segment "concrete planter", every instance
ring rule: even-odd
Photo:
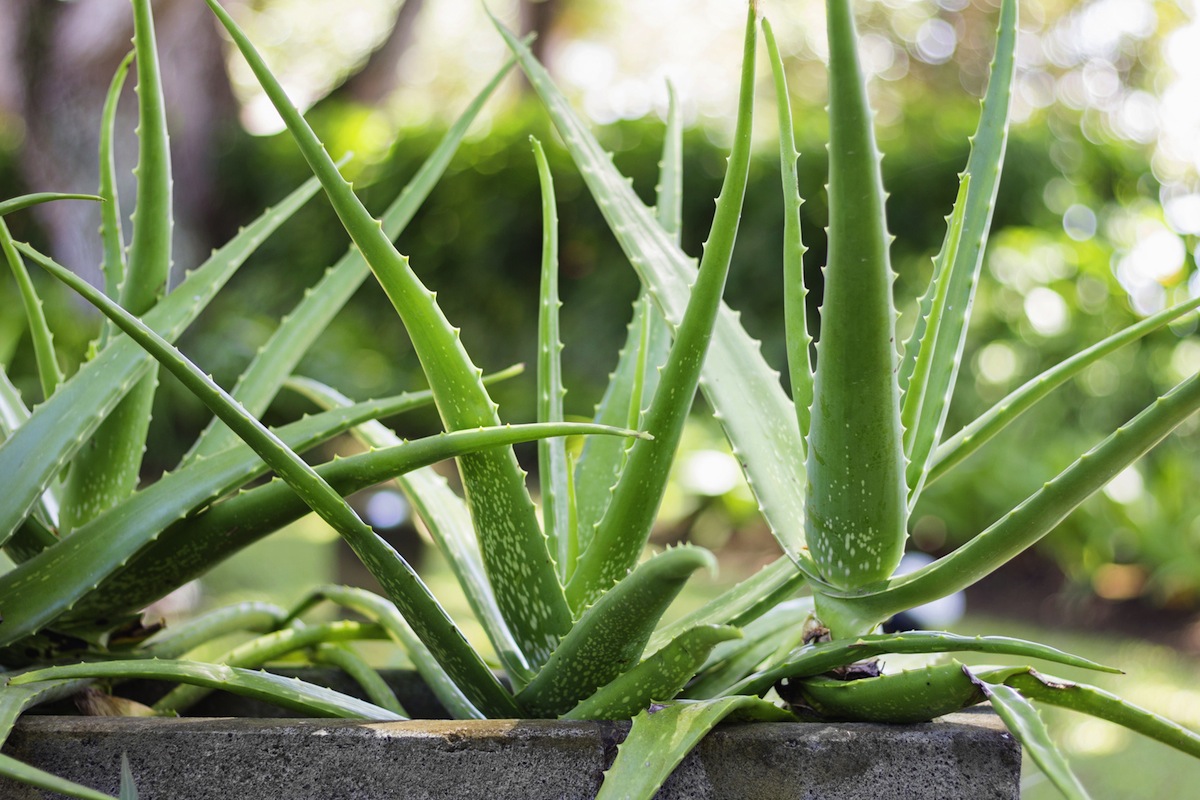
[[[629,723],[533,721],[416,721],[399,723],[251,718],[189,718],[169,719],[27,716],[17,725],[4,752],[70,779],[116,794],[121,752],[128,754],[143,800],[258,800],[281,797],[297,800],[381,800],[385,798],[508,798],[526,800],[594,797]],[[748,724],[720,726],[687,757],[660,793],[659,798],[819,798],[826,800],[905,798],[1019,798],[1020,749],[990,711],[953,714],[929,724],[898,726],[866,724]],[[0,782],[0,797],[21,800],[45,799],[46,793]]]

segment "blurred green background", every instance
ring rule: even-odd
[[[1200,29],[1196,2],[1030,0],[1023,4],[1012,135],[959,386],[946,430],[950,433],[1040,371],[1141,317],[1200,292]],[[568,414],[590,415],[622,339],[637,281],[529,91],[515,76],[493,101],[400,243],[483,369],[492,370],[533,359],[541,228],[530,134],[548,142],[561,219],[564,362]],[[240,0],[227,4],[265,51],[334,154],[356,153],[347,170],[370,208],[382,211],[505,55],[475,0]],[[510,25],[537,33],[538,55],[588,116],[644,199],[653,195],[669,78],[687,118],[683,247],[699,255],[724,163],[744,8],[733,0],[492,0],[489,7]],[[1178,692],[1200,678],[1188,657],[1200,653],[1200,425],[1195,419],[1081,508],[1035,550],[970,594],[973,611],[1166,641],[1183,658],[1146,647]],[[987,73],[996,10],[990,0],[876,0],[859,4],[863,56],[875,101],[903,332],[942,237]],[[176,171],[177,265],[182,270],[307,176],[306,168],[199,2],[156,2]],[[91,191],[97,182],[95,128],[109,76],[129,45],[125,5],[107,0],[7,0],[0,22],[0,197],[41,190]],[[912,548],[940,555],[970,537],[1171,386],[1200,369],[1195,314],[1091,367],[924,496],[914,518]],[[183,350],[228,386],[298,297],[346,247],[347,239],[326,205],[313,202],[238,275],[183,340]],[[689,537],[721,552],[727,580],[752,569],[777,552],[715,428],[699,405],[664,509],[659,542]],[[726,298],[781,369],[780,192],[769,86],[764,74],[755,161]],[[811,303],[819,304],[825,217],[824,33],[822,4],[765,0],[792,74]],[[369,283],[312,350],[301,370],[361,399],[421,386],[422,379],[403,330],[382,293]],[[261,583],[263,558],[296,563],[277,589],[294,590],[332,575],[330,535],[305,525],[220,570],[208,587],[209,598],[243,594]],[[14,231],[90,278],[98,275],[95,208],[58,204],[12,219]],[[167,380],[147,468],[170,467],[207,419],[199,404]],[[39,394],[13,282],[0,277],[0,357],[32,403]],[[80,358],[99,323],[73,298],[37,275],[68,369]],[[533,418],[533,378],[527,374],[494,390],[507,422]],[[1145,703],[1196,725],[1199,699],[1192,693]],[[424,558],[418,538],[399,512],[394,538],[416,560]],[[395,423],[404,435],[431,432],[437,419],[416,414]],[[1074,749],[1103,755],[1112,733],[1096,733]],[[285,394],[272,413],[280,419],[307,409]],[[121,167],[133,167],[133,143],[127,135],[117,153]],[[129,95],[120,108],[130,130],[135,107]]]

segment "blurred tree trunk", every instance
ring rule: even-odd
[[[554,26],[563,9],[562,0],[520,0],[520,28],[523,34],[536,33],[537,37],[531,46],[532,51],[539,61],[545,64],[545,53],[552,38]]]
[[[0,87],[0,99],[25,122],[25,135],[18,159],[22,179],[29,189],[95,193],[98,183],[98,143],[100,114],[112,75],[131,45],[132,19],[128,4],[106,0],[78,0],[70,4],[40,0],[6,0],[0,28],[5,80]],[[228,127],[236,123],[236,106],[224,69],[223,46],[207,7],[190,0],[155,0],[154,8],[174,166],[176,227],[175,260],[179,268],[194,266],[200,253],[207,253],[207,210],[213,201],[216,148]],[[94,281],[99,277],[98,209],[90,203],[57,203],[37,209],[56,258]],[[132,92],[137,77],[130,73],[119,109],[116,144],[122,206],[126,216],[132,208],[135,192],[131,171],[136,162],[136,104]]]
[[[402,3],[387,39],[372,53],[360,70],[350,76],[336,92],[362,105],[373,106],[387,99],[396,87],[401,76],[400,62],[415,34],[415,23],[424,4],[423,0],[407,0]]]

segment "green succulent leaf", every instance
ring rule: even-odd
[[[104,290],[109,297],[118,297],[121,286],[125,280],[127,267],[119,197],[114,143],[118,102],[134,55],[132,51],[120,63],[110,83],[102,113],[99,148],[100,181],[99,192],[104,201],[101,211],[101,225],[100,232],[103,249],[102,271],[104,276]],[[106,326],[100,345],[106,344],[114,329],[110,322]]]
[[[727,589],[705,605],[656,631],[647,647],[652,653],[688,629],[705,624],[729,625],[743,627],[795,594],[805,579],[790,559],[784,555],[765,566],[752,576]]]
[[[808,333],[806,308],[808,291],[804,281],[803,256],[806,250],[802,240],[800,210],[803,201],[800,196],[797,169],[798,152],[795,146],[794,124],[784,68],[770,23],[764,18],[762,25],[774,82],[779,123],[780,164],[784,207],[784,235],[783,256],[785,328],[790,384],[802,441],[806,449],[810,426],[813,395],[813,369],[811,361],[812,336]]]
[[[1039,659],[1102,672],[1117,673],[1121,671],[1035,642],[1001,636],[970,636],[934,631],[913,631],[899,634],[873,634],[852,639],[810,644],[803,647],[782,663],[768,670],[751,675],[733,687],[735,692],[761,694],[782,679],[796,679],[816,676],[838,667],[888,653],[929,653],[974,652],[999,653]]]
[[[233,667],[255,669],[289,654],[309,648],[321,643],[383,638],[387,636],[381,626],[345,620],[313,625],[295,625],[257,637],[211,659],[215,663]],[[153,704],[153,709],[160,715],[180,714],[190,708],[210,693],[212,688],[196,685],[182,685],[173,689]]]
[[[247,601],[211,611],[166,629],[152,637],[139,651],[143,656],[161,658],[179,658],[204,644],[233,632],[246,631],[264,633],[278,629],[285,621],[288,615],[286,610],[274,604],[257,601]]]
[[[240,377],[231,394],[252,414],[261,416],[303,356],[371,272],[358,248],[352,247],[304,296],[294,309],[286,316]],[[396,199],[385,211],[381,220],[384,233],[393,240],[401,234],[444,173],[463,138],[485,103],[513,66],[511,60],[498,71],[451,126]],[[185,463],[194,458],[219,452],[235,442],[237,437],[217,419],[199,437],[184,459]]]
[[[802,716],[831,721],[907,724],[924,722],[981,702],[984,696],[978,687],[966,677],[961,664],[953,662],[869,678],[848,681],[816,677],[786,680],[779,691]]]
[[[404,718],[368,702],[293,678],[286,678],[268,673],[221,665],[182,660],[132,659],[58,666],[27,672],[11,679],[10,685],[27,685],[40,681],[85,678],[126,680],[137,679],[176,681],[220,690],[266,702],[316,717],[328,717],[396,721]]]
[[[647,541],[659,507],[686,418],[691,409],[719,308],[732,254],[748,176],[753,111],[757,13],[752,6],[747,17],[738,112],[732,149],[708,240],[687,308],[675,331],[673,346],[662,370],[658,388],[645,415],[644,427],[656,440],[633,442],[612,496],[586,550],[582,552],[567,587],[567,596],[574,610],[587,606],[636,563]]]
[[[806,632],[806,623],[811,616],[813,607],[811,598],[799,598],[780,604],[742,628],[742,638],[720,644],[713,651],[694,680],[690,682],[684,695],[691,699],[705,699],[725,695],[740,681],[757,670],[769,669],[801,645]]]
[[[563,719],[627,719],[650,706],[652,702],[674,698],[702,666],[714,647],[723,642],[742,637],[738,628],[726,626],[702,625],[685,631],[665,646],[604,686],[563,715]]]
[[[520,691],[532,676],[533,672],[504,621],[487,578],[467,506],[433,468],[422,468],[396,476],[397,484],[405,494],[454,573],[477,619],[482,626],[516,690]],[[327,408],[348,406],[353,402],[332,388],[308,379],[293,379],[289,385],[320,406]],[[352,434],[370,448],[394,447],[402,442],[394,432],[376,421],[354,427]],[[490,376],[496,380],[520,371],[518,367]]]
[[[60,200],[69,200],[73,199],[103,202],[103,198],[95,195],[66,193],[43,192],[45,193],[33,193],[21,196],[4,201],[0,201],[0,217],[39,204]]]
[[[689,546],[681,546],[663,552],[637,566],[629,575],[601,594],[595,604],[587,608],[546,664],[517,698],[523,708],[540,717],[555,717],[566,712],[600,688],[636,665],[657,622],[691,575],[700,568],[715,568],[715,558],[707,551]]]
[[[127,755],[122,752],[121,765],[121,773],[119,794],[121,800],[138,800],[139,795],[135,784],[132,772]]]
[[[137,192],[127,270],[120,287],[120,304],[138,316],[150,310],[166,292],[172,261],[172,181],[166,115],[150,0],[133,0],[134,50],[136,56],[139,154],[137,169]],[[138,484],[157,382],[157,370],[153,368],[134,385],[98,427],[88,443],[76,455],[64,487],[61,522],[64,531],[73,530],[132,494]]]
[[[370,702],[403,717],[410,716],[398,700],[394,692],[380,674],[361,656],[348,645],[341,644],[321,643],[313,649],[312,656],[314,663],[331,665],[343,671],[360,686]]]
[[[40,789],[83,800],[115,800],[112,796],[56,776],[28,765],[8,755],[0,754],[0,776]],[[120,800],[125,800],[124,795]]]
[[[325,599],[347,608],[379,624],[390,639],[403,648],[426,684],[449,713],[456,719],[482,719],[480,711],[476,709],[413,631],[394,604],[379,596],[355,587],[329,585],[315,588],[299,607],[304,608],[316,600]]]
[[[400,608],[406,619],[475,705],[488,715],[504,716],[516,710],[510,694],[503,688],[405,560],[356,515],[352,508],[308,465],[226,393],[147,326],[69,272],[49,261],[41,265],[87,299],[151,354],[255,450],[271,468],[347,542]]]
[[[1200,759],[1200,735],[1160,716],[1132,704],[1115,695],[1096,687],[1044,675],[1032,669],[1004,677],[1003,683],[1030,700],[1066,708],[1117,724],[1179,750]],[[980,674],[981,679],[995,683],[988,675]]]
[[[817,574],[804,544],[803,445],[792,404],[780,386],[779,374],[765,363],[757,343],[746,334],[735,313],[723,306],[717,317],[712,340],[702,375],[701,386],[722,424],[770,526],[786,552],[811,575]],[[637,196],[590,131],[527,48],[501,27],[500,31],[547,110],[614,235],[665,319],[674,327],[680,323],[697,277],[695,262],[685,255]]]
[[[1068,800],[1088,800],[1089,795],[1070,768],[1066,758],[1051,738],[1037,711],[1019,691],[1007,685],[979,680],[976,685],[991,703],[993,709],[1041,770]]]
[[[1125,345],[1133,342],[1199,308],[1200,296],[1163,310],[1102,340],[1040,374],[1009,394],[969,424],[938,446],[932,457],[926,484],[931,483],[947,473],[991,439],[1022,414],[1063,384],[1097,361]]]
[[[336,212],[402,319],[435,396],[442,419],[449,430],[500,424],[495,405],[480,381],[480,373],[462,346],[458,331],[449,324],[434,299],[384,233],[380,223],[366,211],[317,138],[241,30],[215,0],[206,0],[246,59],[326,191]],[[459,466],[494,593],[507,623],[532,664],[543,664],[573,620],[521,471],[511,448],[498,448],[461,458]]]
[[[63,381],[63,374],[57,360],[52,333],[46,320],[42,302],[35,289],[8,228],[2,217],[0,217],[0,249],[8,263],[15,278],[28,323],[41,385],[44,397],[49,398]]]
[[[836,597],[828,592],[817,600],[822,620],[839,615],[865,625],[868,619],[876,623],[899,611],[944,597],[971,585],[1004,564],[1054,529],[1072,510],[1153,447],[1200,408],[1200,373],[1186,379],[1074,462],[1009,513],[954,552],[912,573]]]
[[[941,310],[922,305],[922,315],[932,312],[937,315],[930,325],[923,315],[906,347],[901,368],[901,385],[906,388],[905,404],[915,422],[906,441],[909,463],[906,477],[914,503],[921,490],[934,448],[941,439],[950,398],[955,385],[999,183],[1008,135],[1008,116],[1013,84],[1018,19],[1017,0],[1003,0],[990,78],[964,177],[969,176],[970,188],[960,198],[949,221],[946,240],[936,262],[928,298],[937,293],[936,284],[945,281]],[[908,380],[918,359],[930,365],[916,384]]]
[[[538,329],[537,418],[539,422],[563,422],[563,401],[566,391],[563,386],[561,356],[562,348],[559,321],[560,300],[558,290],[558,221],[553,179],[542,145],[536,138],[530,137],[537,167],[541,195],[543,234]],[[547,439],[538,442],[538,469],[541,491],[543,526],[550,552],[558,566],[560,580],[564,580],[578,553],[578,544],[570,512],[573,504],[569,487],[569,465],[565,439]]]
[[[893,376],[896,365],[893,281],[884,211],[884,197],[870,109],[856,50],[856,32],[849,0],[828,0],[830,146],[829,151],[829,221],[828,250],[811,422],[805,471],[808,479],[805,519],[808,546],[824,578],[839,587],[852,588],[889,577],[901,559],[907,532],[907,503],[898,388]],[[827,620],[837,636],[862,633],[857,630],[839,630]]]
[[[612,766],[606,773],[596,800],[620,800],[624,798],[651,798],[684,757],[721,721],[731,716],[746,721],[786,722],[796,720],[793,715],[757,697],[733,696],[703,701],[678,701],[650,707],[634,717],[628,736],[619,747],[617,756]]]
[[[44,491],[121,396],[130,388],[149,366],[151,359],[131,341],[123,339],[114,342],[80,368],[51,398],[37,408],[25,424],[0,445],[0,473],[6,476],[6,502],[0,505],[0,542],[6,542]],[[174,340],[203,309],[221,287],[267,237],[315,194],[320,185],[314,180],[304,184],[273,209],[269,209],[216,252],[145,316],[145,323],[169,340]],[[18,250],[31,259],[41,255],[26,245],[18,243]]]

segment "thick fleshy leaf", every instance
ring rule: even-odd
[[[923,569],[856,591],[834,597],[827,588],[817,602],[823,622],[838,615],[858,625],[878,623],[895,613],[957,592],[986,576],[1041,539],[1081,503],[1153,447],[1200,408],[1200,373],[1179,384],[1074,462],[1009,513],[960,548]]]
[[[0,217],[0,250],[8,263],[16,282],[26,316],[34,350],[38,373],[44,397],[51,396],[63,380],[63,373],[58,363],[51,332],[44,313],[42,302],[34,287],[6,223]]]
[[[812,338],[808,331],[806,301],[808,290],[804,283],[803,256],[806,250],[802,240],[800,210],[803,201],[800,196],[797,168],[798,153],[796,149],[793,119],[783,63],[769,21],[764,19],[762,25],[775,87],[779,129],[780,164],[784,209],[783,262],[785,329],[790,384],[802,441],[806,444],[810,426],[813,391],[813,369],[811,359]]]
[[[1038,643],[1004,636],[970,636],[934,631],[914,631],[898,634],[876,634],[850,639],[806,645],[778,666],[751,676],[737,684],[732,692],[762,694],[779,680],[810,677],[865,659],[889,653],[929,653],[974,652],[1000,653],[1040,659],[1098,671],[1116,673],[1121,671]]]
[[[779,605],[742,628],[742,638],[717,645],[694,681],[690,681],[684,696],[693,699],[705,699],[725,695],[740,681],[757,670],[770,669],[801,645],[806,632],[806,623],[812,615],[813,604],[810,598],[798,598]]]
[[[706,550],[684,545],[663,552],[637,566],[628,576],[602,594],[595,604],[586,609],[545,665],[517,697],[522,707],[537,716],[554,717],[564,713],[637,663],[657,622],[691,575],[700,568],[715,568],[715,559]]]
[[[386,634],[381,626],[345,620],[312,625],[293,625],[252,639],[222,654],[210,659],[213,663],[234,667],[257,669],[288,654],[315,646],[321,643],[385,638]],[[153,704],[155,712],[165,715],[182,713],[211,692],[211,688],[195,685],[183,685],[175,688]]]
[[[403,720],[401,716],[362,700],[292,678],[286,678],[268,673],[220,665],[181,660],[136,659],[57,666],[25,673],[12,679],[12,685],[28,685],[35,682],[79,678],[166,680],[193,684],[249,697],[313,716],[394,721]]]
[[[358,249],[352,247],[304,296],[294,309],[286,316],[240,377],[231,394],[252,414],[261,416],[303,356],[371,272]],[[394,240],[403,231],[443,174],[475,118],[512,66],[511,61],[498,71],[451,126],[396,199],[383,214],[381,222],[385,234]],[[214,454],[234,443],[237,437],[217,419],[205,430],[184,458],[185,462],[199,456]]]
[[[746,334],[734,312],[723,306],[718,315],[700,386],[716,412],[768,522],[785,551],[811,576],[817,573],[803,541],[804,491],[803,447],[792,404],[781,387],[778,373],[764,362],[758,343]],[[663,316],[674,326],[679,324],[691,294],[690,287],[696,280],[696,266],[658,223],[617,169],[587,126],[526,47],[509,35],[504,36],[547,110],[614,235]]]
[[[836,586],[852,588],[889,577],[899,562],[907,535],[907,494],[898,387],[896,383],[895,314],[892,298],[893,274],[890,262],[880,164],[862,70],[857,55],[857,37],[850,0],[826,0],[829,47],[829,234],[813,402],[805,470],[808,479],[805,519],[808,546],[825,579]],[[836,636],[861,634],[866,630],[840,629],[840,621],[824,620]]]
[[[111,297],[118,297],[125,278],[127,266],[119,196],[114,141],[118,103],[134,54],[131,50],[118,66],[111,81],[102,112],[99,148],[99,159],[100,171],[99,194],[105,200],[101,210],[101,239],[103,247],[102,271],[104,276],[104,292]],[[111,323],[106,325],[104,337],[101,342],[103,346],[113,329]]]
[[[631,669],[623,673],[563,715],[563,719],[627,719],[650,706],[652,702],[668,700],[676,696],[701,667],[714,647],[723,642],[741,637],[740,631],[734,627],[705,625],[689,629]]]
[[[479,380],[481,374],[463,348],[458,331],[450,325],[430,292],[356,197],[313,132],[238,26],[215,0],[206,0],[243,54],[325,190],[336,212],[401,317],[435,396],[444,424],[451,430],[499,424],[496,406]],[[489,576],[504,618],[532,664],[542,664],[571,625],[572,617],[520,468],[511,448],[497,448],[459,459],[459,466]]]
[[[936,263],[927,298],[931,302],[944,272],[946,286],[944,307],[948,313],[940,313],[938,324],[929,327],[926,315],[934,309],[923,299],[920,318],[905,348],[899,380],[906,391],[905,404],[914,408],[914,426],[905,442],[910,445],[907,478],[914,501],[921,489],[931,453],[940,440],[960,363],[996,196],[1008,135],[1008,117],[1015,66],[1015,54],[1018,22],[1017,0],[1003,0],[990,79],[966,169],[971,185],[950,218],[945,244]],[[909,380],[916,365],[918,343],[929,369],[918,384]],[[955,234],[955,219],[961,219],[961,231]]]
[[[140,654],[150,657],[169,658],[181,658],[199,646],[232,632],[247,631],[265,633],[279,628],[287,618],[287,611],[281,607],[273,604],[255,601],[249,601],[214,610],[167,629],[152,637],[140,650]]]
[[[637,440],[630,449],[608,505],[585,551],[581,553],[567,587],[567,597],[573,609],[579,610],[594,602],[603,591],[636,564],[645,546],[658,511],[685,422],[692,405],[720,305],[735,241],[748,177],[753,115],[755,60],[757,48],[757,13],[752,3],[747,18],[738,109],[732,150],[700,268],[686,309],[676,329],[671,351],[661,372],[659,386],[646,413],[643,427],[656,438],[653,442]]]
[[[24,425],[0,445],[0,474],[6,475],[6,502],[0,505],[0,541],[5,543],[43,492],[107,413],[148,367],[152,359],[132,342],[122,337],[85,364],[50,399],[38,407]],[[145,323],[170,340],[176,339],[255,249],[316,192],[320,185],[313,179],[299,188],[277,206],[268,210],[220,249],[145,316]],[[32,258],[37,252],[20,243],[17,249]]]
[[[293,613],[297,615],[313,603],[325,599],[347,608],[380,625],[390,639],[404,649],[425,683],[452,716],[459,719],[477,719],[482,717],[478,709],[474,707],[412,630],[393,603],[368,591],[354,587],[329,585],[315,588]]]
[[[990,683],[982,680],[977,682],[979,688],[990,702],[993,709],[1016,739],[1021,743],[1025,754],[1034,760],[1043,773],[1068,800],[1088,800],[1089,795],[1070,768],[1066,758],[1051,738],[1037,711],[1020,692],[1006,685]]]
[[[941,444],[934,453],[926,480],[927,485],[940,478],[973,453],[1022,414],[1031,408],[1057,388],[1092,364],[1123,346],[1137,340],[1200,307],[1200,297],[1196,297],[1155,314],[1110,336],[1063,361],[1022,385]]]
[[[679,701],[653,706],[635,716],[628,736],[619,747],[616,760],[606,774],[596,800],[623,800],[629,798],[649,800],[680,762],[712,728],[727,717],[734,716],[746,721],[784,722],[796,720],[794,715],[754,696],[733,696],[703,701]]]
[[[166,292],[172,261],[172,179],[165,106],[150,0],[133,0],[134,38],[137,77],[139,158],[136,170],[137,192],[127,267],[119,292],[120,304],[136,315],[146,314]],[[155,393],[157,389],[157,370],[152,368],[119,402],[76,455],[64,487],[61,517],[63,531],[72,531],[132,494],[138,484]]]
[[[561,422],[564,418],[563,401],[566,391],[563,385],[561,355],[563,347],[560,335],[558,277],[558,224],[556,200],[550,168],[540,141],[531,137],[541,191],[543,233],[538,326],[537,391],[537,421],[542,422]],[[538,441],[538,469],[541,493],[543,527],[550,551],[558,566],[560,581],[564,581],[578,554],[578,544],[571,512],[573,504],[570,488],[570,469],[565,439]]]
[[[314,648],[312,655],[314,663],[325,664],[339,668],[360,686],[370,702],[401,716],[409,716],[408,712],[403,708],[389,684],[367,661],[348,645],[323,643]]]
[[[347,542],[404,613],[406,619],[475,705],[489,715],[506,716],[516,710],[510,694],[502,687],[407,562],[393,548],[360,519],[351,507],[308,465],[210,379],[147,326],[69,272],[49,261],[41,265],[92,303],[153,356],[228,425]]]

